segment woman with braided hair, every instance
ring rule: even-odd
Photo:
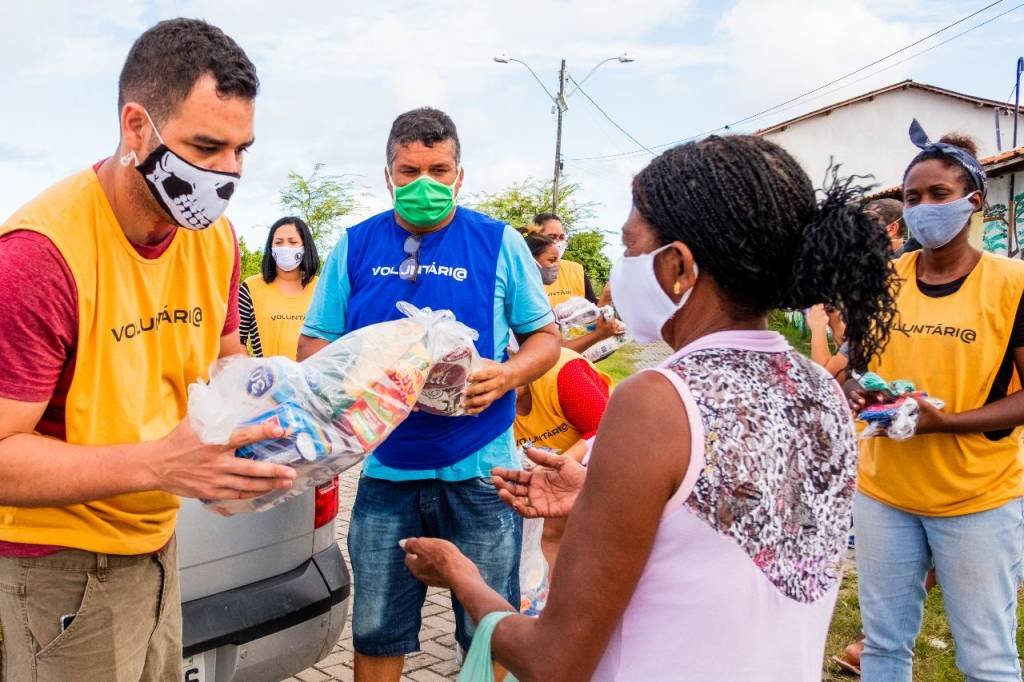
[[[783,148],[756,136],[725,136],[676,147],[655,158],[633,181],[633,208],[622,231],[626,254],[612,269],[612,289],[623,320],[640,341],[664,338],[677,352],[656,369],[642,372],[621,384],[611,396],[586,468],[569,458],[530,452],[545,467],[527,472],[494,470],[500,496],[525,516],[569,517],[545,610],[535,619],[523,617],[482,581],[476,567],[450,543],[413,537],[405,541],[406,565],[425,583],[449,587],[479,625],[469,663],[488,653],[522,680],[762,680],[819,681],[826,636],[839,585],[855,478],[857,447],[852,421],[838,384],[819,366],[798,353],[766,325],[770,310],[826,303],[845,309],[852,366],[861,368],[884,347],[894,310],[888,239],[858,207],[859,189],[833,175],[820,203],[808,176]]]

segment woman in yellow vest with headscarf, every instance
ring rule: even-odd
[[[912,142],[921,149],[904,174],[904,219],[923,250],[902,255],[894,266],[902,282],[888,344],[879,358],[867,367],[888,380],[906,379],[946,404],[942,412],[923,400],[916,436],[903,442],[879,437],[863,441],[853,513],[856,532],[859,600],[866,637],[860,666],[865,680],[911,680],[914,647],[922,619],[926,575],[933,561],[956,648],[956,663],[967,680],[1020,680],[1021,672],[1015,637],[1018,591],[1024,563],[1024,461],[1021,450],[1024,398],[1018,378],[1024,371],[1024,262],[982,252],[968,243],[969,218],[983,207],[987,181],[970,141],[950,135],[933,144],[915,120],[910,129]],[[855,411],[878,399],[849,380],[845,389]]]
[[[263,254],[262,273],[246,278],[239,290],[240,334],[242,343],[253,357],[285,356],[295,360],[299,334],[315,289],[320,261],[311,232],[306,223],[298,217],[283,217],[271,226]]]
[[[609,399],[611,378],[597,369],[594,365],[574,351],[563,347],[559,360],[554,367],[537,380],[517,390],[516,416],[514,424],[514,433],[518,446],[530,445],[560,454],[566,454],[582,461],[587,449],[587,440],[595,435]],[[553,569],[558,546],[564,529],[565,519],[545,519],[542,548],[549,565]]]

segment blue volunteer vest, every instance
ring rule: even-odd
[[[409,234],[395,222],[393,210],[379,214],[347,230],[347,268],[351,289],[346,316],[346,330],[351,331],[377,323],[402,318],[395,304],[406,300],[417,307],[451,310],[459,321],[478,332],[479,336],[475,344],[481,357],[504,361],[505,354],[495,358],[494,321],[496,270],[504,232],[504,224],[482,214],[459,206],[452,222],[442,230],[424,235],[419,252],[420,269],[415,284],[401,279],[399,269],[405,258],[404,244]],[[381,464],[398,469],[415,470],[447,467],[472,455],[510,428],[515,418],[515,392],[509,392],[478,416],[449,417],[413,412],[374,453]]]

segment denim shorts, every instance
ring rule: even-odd
[[[519,604],[519,566],[523,520],[501,501],[489,479],[480,478],[451,482],[431,479],[395,482],[363,476],[360,481],[348,535],[348,547],[354,575],[353,642],[356,651],[367,656],[398,656],[418,651],[422,609],[428,589],[412,575],[404,564],[405,553],[398,545],[399,540],[410,537],[436,537],[451,541],[477,566],[486,583],[517,608]],[[453,595],[452,604],[456,621],[456,639],[465,650],[469,649],[475,625]]]

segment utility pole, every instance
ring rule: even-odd
[[[562,58],[559,76],[559,88],[555,103],[557,114],[556,143],[555,148],[555,157],[552,190],[552,212],[557,214],[559,195],[559,184],[561,168],[561,144],[563,120],[563,114],[566,108],[565,97],[565,86],[567,74],[566,65],[566,60]]]

